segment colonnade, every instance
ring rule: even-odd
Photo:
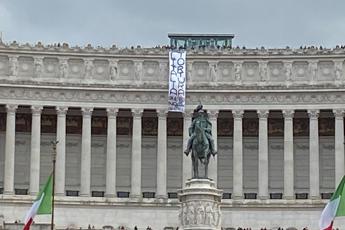
[[[243,126],[242,126],[244,110],[232,110],[233,122],[233,184],[232,199],[243,199]],[[142,119],[143,109],[131,109],[133,119],[130,198],[138,198],[142,197],[141,184],[141,163]],[[316,199],[320,198],[319,183],[319,138],[318,125],[319,109],[307,110],[309,117],[309,169],[310,199]],[[268,120],[269,110],[257,110],[259,123],[258,176],[258,199],[269,199],[268,182]],[[168,112],[164,110],[157,110],[158,123],[157,150],[157,177],[156,198],[167,198],[167,120]],[[4,183],[4,194],[14,194],[15,128],[17,105],[6,104],[7,116],[6,121]],[[293,124],[294,110],[282,110],[284,121],[284,185],[283,198],[288,199],[294,199],[294,179]],[[81,108],[82,114],[82,139],[80,196],[90,196],[91,164],[91,120],[94,107]],[[105,197],[116,197],[116,123],[118,108],[107,108],[108,129],[107,133],[106,168],[106,180]],[[56,195],[64,196],[65,192],[66,132],[66,115],[69,107],[56,107],[57,121],[56,137],[59,142],[57,146],[56,171],[56,184],[55,189]],[[34,196],[39,191],[40,159],[40,138],[42,106],[32,106],[32,123],[30,173],[30,180],[29,193]],[[344,174],[344,109],[334,109],[335,123],[335,182],[338,183]],[[187,111],[184,115],[183,145],[185,148],[188,138],[188,129],[192,120],[192,111]],[[182,185],[191,175],[191,158],[183,157]],[[212,133],[217,144],[217,119],[219,111],[212,110],[208,112],[213,126]],[[217,181],[217,158],[210,163],[209,177]]]

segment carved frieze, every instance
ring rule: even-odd
[[[335,80],[335,71],[334,62],[330,61],[321,61],[318,63],[317,78],[320,81],[326,81]]]
[[[231,62],[219,62],[218,65],[218,81],[221,82],[228,82],[233,81],[235,80],[234,75],[234,64]]]
[[[44,78],[58,78],[59,76],[59,60],[56,58],[52,58],[48,57],[43,59],[43,73],[41,77]]]
[[[84,79],[85,69],[84,65],[84,61],[81,59],[69,59],[68,62],[68,77],[71,78],[69,77],[76,79]]]
[[[207,81],[208,80],[209,72],[209,66],[207,62],[193,62],[193,67],[192,65],[193,70],[192,75],[193,82]]]
[[[258,82],[260,79],[259,68],[259,64],[256,62],[244,62],[242,65],[243,70],[242,70],[241,74],[242,72],[241,78],[242,76],[242,81],[247,82]],[[261,71],[263,71],[262,69]]]
[[[159,63],[156,61],[144,61],[143,64],[143,76],[142,80],[145,81],[155,81],[159,75]]]
[[[31,57],[26,57],[22,56],[18,58],[18,66],[17,71],[18,77],[25,77],[32,78],[34,75],[34,59]],[[15,74],[14,75],[15,77]]]
[[[308,81],[308,75],[309,77],[308,68],[308,62],[302,61],[295,61],[293,64],[293,70],[292,68],[293,77],[293,81]]]
[[[286,80],[286,76],[284,72],[284,67],[282,62],[271,62],[268,64],[269,72],[269,76],[268,77],[270,81],[277,82],[282,82]]]
[[[7,76],[9,73],[9,60],[7,56],[4,56],[0,55],[0,76],[3,75],[3,76]]]

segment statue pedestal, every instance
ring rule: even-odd
[[[182,204],[180,209],[179,218],[182,230],[221,230],[221,215],[220,208],[222,193],[222,191],[216,188],[215,184],[212,180],[208,179],[189,179],[186,183],[185,188],[178,191],[179,200]]]

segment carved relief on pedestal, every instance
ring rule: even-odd
[[[182,226],[190,226],[197,225],[201,226],[204,225],[211,226],[216,228],[219,226],[220,220],[220,209],[219,204],[215,203],[217,202],[208,201],[202,200],[204,201],[190,201],[182,204],[182,208],[180,210],[180,214],[179,214]]]
[[[129,60],[119,60],[117,63],[118,67],[118,71],[117,75],[119,80],[132,81],[135,77],[134,65],[133,61]]]
[[[344,81],[343,72],[344,74],[343,69],[343,60],[336,60],[334,63],[334,71],[336,84],[337,82],[338,84],[343,81]]]

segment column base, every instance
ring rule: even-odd
[[[318,195],[311,195],[309,199],[314,200],[319,200],[322,198]]]
[[[168,197],[167,195],[158,195],[157,194],[156,199],[161,199],[165,200],[169,198]]]
[[[55,196],[65,196],[65,193],[55,193]]]
[[[244,199],[244,196],[242,195],[233,195],[231,198],[234,200],[240,200]]]
[[[38,194],[38,192],[29,192],[29,195],[33,196],[37,196]]]
[[[90,197],[90,194],[81,194],[78,196],[83,197]]]
[[[283,195],[283,199],[288,200],[292,200],[296,198],[292,195]]]
[[[15,195],[14,191],[5,191],[4,190],[3,195]]]
[[[109,198],[115,198],[118,196],[115,194],[105,194],[104,197]]]
[[[142,195],[136,194],[131,194],[130,193],[129,198],[136,199],[141,199],[142,197]]]
[[[259,195],[258,198],[260,200],[266,200],[270,198],[266,195]]]

